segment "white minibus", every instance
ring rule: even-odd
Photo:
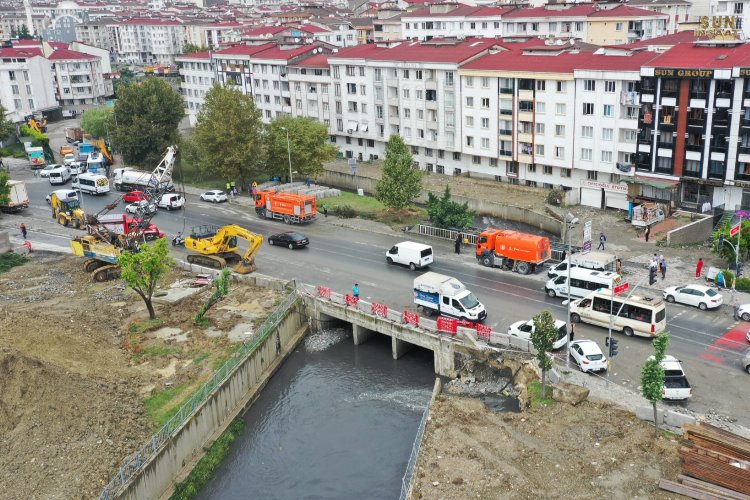
[[[72,187],[86,193],[96,195],[108,193],[110,190],[109,182],[106,176],[89,172],[77,175],[73,180]]]
[[[613,330],[621,331],[628,336],[640,336],[653,337],[666,330],[666,312],[665,303],[662,298],[656,298],[645,296],[632,296],[628,298],[616,296],[612,300],[612,291],[602,289],[596,291],[581,299],[572,302],[570,306],[571,322],[585,322],[604,327],[609,327],[610,321],[610,312],[614,317]]]
[[[609,271],[599,271],[578,267],[574,267],[569,270],[570,274],[570,295],[574,297],[581,298],[586,296],[593,291],[603,288],[611,288],[620,283],[621,279],[619,274]],[[555,278],[550,279],[545,286],[545,292],[551,297],[561,296],[566,298],[568,294],[568,272]]]
[[[66,166],[61,166],[49,171],[49,178],[48,178],[50,185],[59,185],[67,183],[71,178],[71,173],[70,169]]]

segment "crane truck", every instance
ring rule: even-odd
[[[551,258],[550,238],[510,230],[488,229],[480,233],[476,241],[476,257],[479,263],[488,267],[500,267],[523,274],[528,274],[534,272],[545,262]]]
[[[262,244],[263,237],[237,225],[228,225],[220,228],[216,226],[202,226],[193,229],[190,235],[185,238],[184,244],[186,249],[196,252],[189,254],[187,258],[188,262],[204,266],[221,269],[235,262],[234,271],[240,274],[247,274],[256,271],[254,259]],[[241,255],[238,248],[238,238],[248,242],[248,249]]]
[[[277,190],[257,191],[255,199],[255,211],[261,218],[278,219],[282,220],[288,224],[311,222],[316,216],[316,199],[314,196],[283,192],[278,192]]]

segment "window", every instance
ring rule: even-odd
[[[481,157],[479,156],[472,156],[472,163],[476,165],[481,165]]]
[[[612,105],[605,104],[603,107],[603,115],[606,117],[613,117],[614,115],[614,106]]]
[[[563,116],[566,114],[566,105],[563,103],[557,103],[556,106],[556,115]]]
[[[423,100],[424,98],[424,91],[419,89],[415,91],[416,99],[419,100]]]
[[[584,90],[589,91],[595,91],[595,80],[590,79],[586,79],[585,81],[584,79]]]
[[[453,112],[445,112],[445,125],[450,127],[454,127],[455,125],[455,113]]]
[[[611,151],[602,151],[601,154],[601,161],[604,163],[612,163],[612,158],[613,156]]]
[[[466,146],[469,147],[473,147],[474,141],[474,140],[473,136],[467,136],[466,139]]]
[[[615,28],[618,32],[623,30],[623,24],[622,22],[618,22],[617,24],[616,22],[616,26]]]
[[[488,98],[482,98],[481,103],[483,109],[489,109],[490,105],[490,99]]]
[[[417,119],[420,120],[424,120],[424,110],[420,109],[418,109],[417,112]]]
[[[563,177],[568,178],[572,177],[572,169],[568,168],[562,168],[560,171],[560,176]]]
[[[545,80],[537,80],[536,83],[536,90],[539,91],[545,91]]]
[[[581,133],[582,137],[585,138],[593,138],[593,127],[591,126],[582,126]]]
[[[566,82],[564,81],[557,81],[556,85],[557,91],[557,92],[561,93],[565,93],[566,91]]]
[[[383,106],[377,105],[376,106],[376,118],[381,119],[383,118]]]
[[[469,88],[473,87],[473,77],[471,76],[467,76],[466,79],[466,87],[470,87]]]
[[[592,103],[583,103],[583,115],[593,115],[594,113],[594,104]]]
[[[545,152],[545,150],[544,145],[540,144],[536,144],[535,147],[535,156],[542,157],[544,156]]]
[[[486,150],[490,148],[490,139],[488,138],[482,138],[481,141],[481,147]]]
[[[555,136],[560,137],[564,136],[565,134],[565,126],[563,125],[556,125],[555,128]]]
[[[581,160],[584,161],[591,161],[592,159],[592,149],[588,148],[582,148],[581,151]]]
[[[12,90],[12,94],[15,95],[19,95],[19,86],[14,84],[14,85],[11,86]]]
[[[473,97],[466,97],[466,107],[471,108],[473,108],[474,104],[474,100]]]
[[[402,74],[404,79],[409,79],[409,75],[410,73],[408,69],[404,69]]]
[[[588,171],[587,174],[587,180],[597,180],[598,176],[598,172],[596,171]]]
[[[407,138],[411,138],[411,128],[409,127],[404,127],[404,137]]]
[[[404,99],[409,99],[410,97],[410,93],[409,89],[406,89],[406,88],[402,90],[402,94]]]
[[[449,71],[445,72],[445,86],[450,87],[452,87],[454,83],[454,74],[452,71]]]
[[[635,130],[624,130],[623,134],[625,143],[626,142],[630,142],[632,143],[636,142],[637,135],[637,131]]]
[[[417,134],[418,138],[423,139],[424,139],[424,129],[417,129]]]
[[[473,127],[474,125],[474,118],[471,116],[467,116],[466,119],[466,126],[469,127]]]
[[[481,84],[483,88],[489,88],[490,84],[490,78],[488,77],[482,77],[481,80]]]
[[[607,141],[612,141],[613,139],[613,129],[611,128],[603,128],[602,131],[602,140]]]
[[[404,108],[403,111],[403,117],[406,119],[410,119],[411,115],[411,110],[408,108]]]
[[[350,83],[348,83],[347,86],[347,93],[350,94],[356,94],[357,92],[357,88],[356,84]],[[276,82],[275,82],[273,83],[278,83]]]
[[[614,93],[616,88],[616,82],[614,81],[605,81],[605,92],[610,93]]]
[[[541,122],[537,122],[536,125],[536,134],[539,135],[544,135],[545,133],[545,124]]]
[[[481,128],[486,129],[490,128],[489,127],[489,118],[481,118]]]
[[[558,159],[564,159],[565,153],[565,148],[563,147],[556,146],[555,149],[555,158]]]
[[[553,171],[553,170],[552,166],[546,165],[544,165],[543,168],[543,173],[546,175],[552,175]]]
[[[536,110],[537,114],[544,114],[546,111],[546,104],[543,102],[537,102],[536,105]]]

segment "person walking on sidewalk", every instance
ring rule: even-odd
[[[699,258],[698,263],[697,261],[695,276],[696,278],[700,278],[701,276],[704,263],[702,258]]]
[[[647,242],[649,241],[650,231],[650,226],[647,226],[644,232],[645,240],[645,242]]]
[[[355,283],[353,287],[352,288],[352,294],[355,299],[359,299],[359,292],[358,283]]]
[[[454,245],[455,249],[455,253],[460,255],[461,247],[461,237],[460,233],[458,233]]]
[[[599,240],[599,244],[597,248],[597,250],[604,250],[605,248],[606,237],[602,231],[600,234]]]
[[[660,257],[660,269],[662,277],[662,282],[665,278],[665,277],[667,269],[667,263],[665,258],[662,254]]]
[[[21,223],[19,227],[20,230],[24,240],[28,239],[27,238],[27,229],[24,223]]]
[[[329,208],[327,204],[325,202],[322,206],[324,217],[325,218],[327,218],[328,212],[328,208]]]
[[[572,323],[571,321],[569,336],[569,342],[573,342],[574,341],[575,331],[575,323]]]

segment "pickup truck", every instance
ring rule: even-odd
[[[663,394],[663,399],[677,401],[690,399],[692,390],[683,370],[680,361],[676,358],[670,355],[666,355],[662,361],[661,365],[665,373],[665,384]]]

